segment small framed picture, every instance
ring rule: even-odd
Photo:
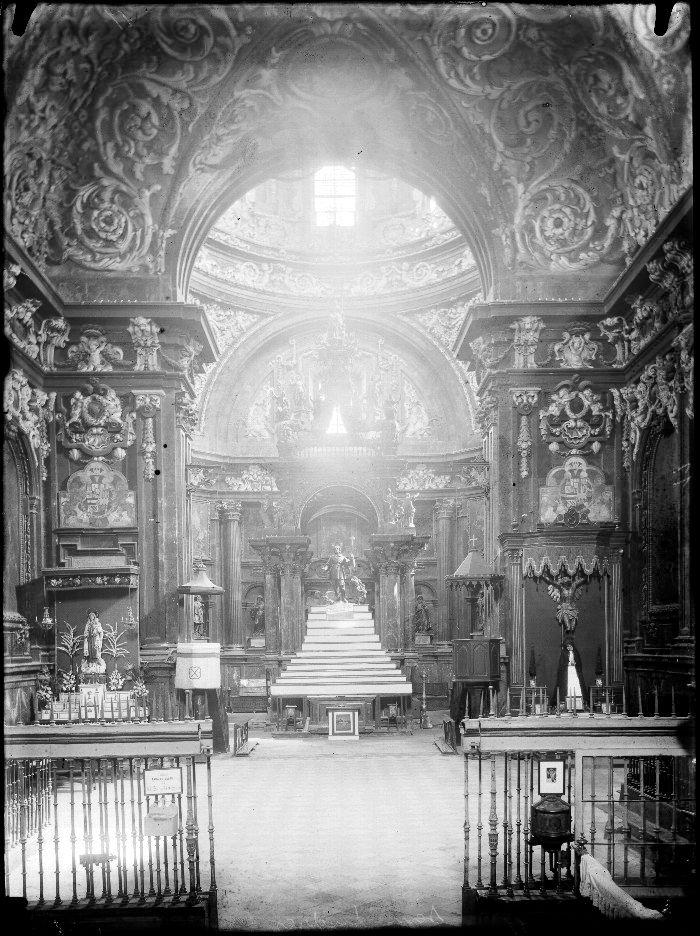
[[[565,762],[562,760],[539,761],[539,795],[552,794],[562,796],[565,791]]]

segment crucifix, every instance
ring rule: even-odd
[[[469,545],[470,551],[476,551],[476,545],[477,541],[476,537],[472,534],[472,535],[469,539]]]

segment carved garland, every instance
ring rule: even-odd
[[[530,426],[530,414],[538,402],[539,388],[532,388],[528,389],[512,389],[513,404],[520,417],[517,441],[517,446],[519,454],[519,473],[522,480],[529,476],[530,470],[532,444],[532,438]]]
[[[144,459],[144,467],[143,476],[145,481],[152,481],[156,475],[156,460],[155,417],[161,406],[160,396],[153,394],[136,394],[135,399],[135,408],[139,413],[143,422],[141,453]]]

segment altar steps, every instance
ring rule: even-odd
[[[327,607],[311,608],[308,615],[306,635],[299,653],[294,655],[271,688],[271,696],[283,698],[366,698],[370,696],[410,696],[413,688],[381,645],[374,628],[373,618],[366,606],[331,605]]]

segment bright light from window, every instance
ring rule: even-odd
[[[340,413],[339,407],[335,405],[326,434],[333,435],[347,434],[347,432]]]
[[[340,165],[323,166],[314,176],[314,207],[317,226],[326,227],[330,226],[349,227],[355,225],[356,183],[354,171]]]

